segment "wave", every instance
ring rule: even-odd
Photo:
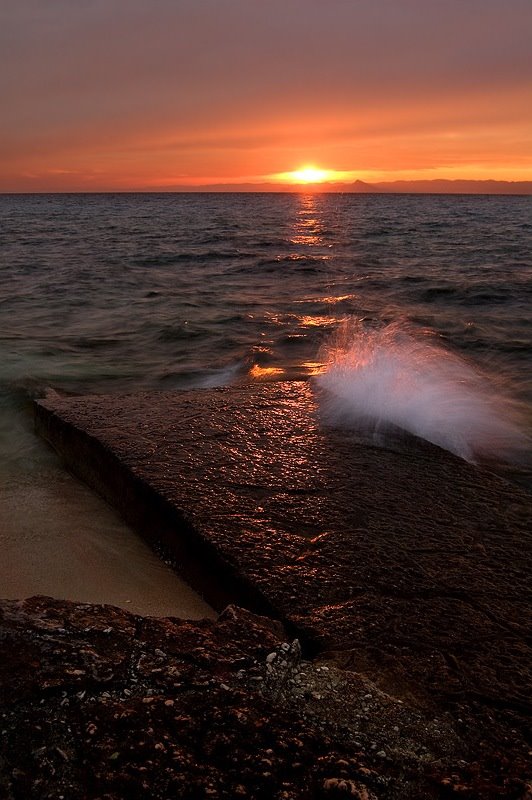
[[[212,388],[223,387],[231,385],[242,370],[242,363],[238,361],[210,371],[197,380],[196,385],[200,388]]]
[[[167,253],[162,253],[147,257],[140,257],[132,260],[135,266],[150,268],[161,267],[167,267],[179,264],[191,264],[227,260],[241,260],[255,257],[255,253],[244,252],[237,249],[226,249],[191,251]]]
[[[329,268],[328,262],[331,258],[328,256],[318,256],[294,254],[290,254],[285,256],[280,255],[274,258],[259,259],[256,266],[262,272],[272,272],[284,270],[292,266],[297,267],[298,272],[313,273],[323,272],[325,268]]]
[[[379,328],[366,326],[362,321],[346,320],[319,354],[326,365],[325,372],[315,379],[320,389],[321,413],[328,424],[353,426],[382,435],[389,429],[401,429],[441,447],[470,462],[487,461],[521,462],[531,444],[530,439],[523,433],[521,413],[517,403],[508,397],[496,381],[456,354],[445,349],[432,331],[416,329],[408,323],[392,323]]]

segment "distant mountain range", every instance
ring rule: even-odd
[[[171,189],[165,186],[165,191],[222,192],[299,192],[303,191],[357,193],[415,193],[438,194],[486,194],[509,195],[532,195],[532,181],[464,180],[454,180],[436,179],[430,180],[397,181],[369,183],[359,180],[350,183],[330,182],[315,184],[296,184],[292,185],[273,183],[219,184],[197,187],[176,186]]]
[[[514,182],[491,180],[454,180],[437,179],[433,180],[424,180],[404,181],[382,182],[366,185],[379,192],[412,193],[470,194],[532,194],[532,181],[518,181]]]

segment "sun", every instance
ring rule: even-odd
[[[294,182],[309,183],[319,183],[325,181],[329,177],[330,171],[318,168],[312,165],[307,165],[298,170],[293,171],[290,176]]]
[[[318,184],[330,181],[337,181],[347,177],[350,174],[336,170],[320,168],[312,164],[307,164],[293,171],[277,173],[268,177],[290,184]]]

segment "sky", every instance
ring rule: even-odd
[[[438,178],[532,180],[532,0],[114,0],[0,0],[0,191],[170,190],[177,187],[293,181],[291,173],[312,166],[339,181],[382,181]]]

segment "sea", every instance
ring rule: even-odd
[[[532,419],[532,196],[339,194],[301,193],[54,194],[0,195],[0,549],[0,596],[18,597],[41,593],[94,602],[112,602],[140,612],[200,616],[210,611],[99,499],[65,472],[55,455],[33,434],[29,400],[50,387],[69,393],[114,393],[148,388],[175,391],[274,380],[311,380],[322,395],[325,424],[363,425],[382,435],[387,425],[405,429],[476,463],[483,460],[523,486],[531,487]]]

